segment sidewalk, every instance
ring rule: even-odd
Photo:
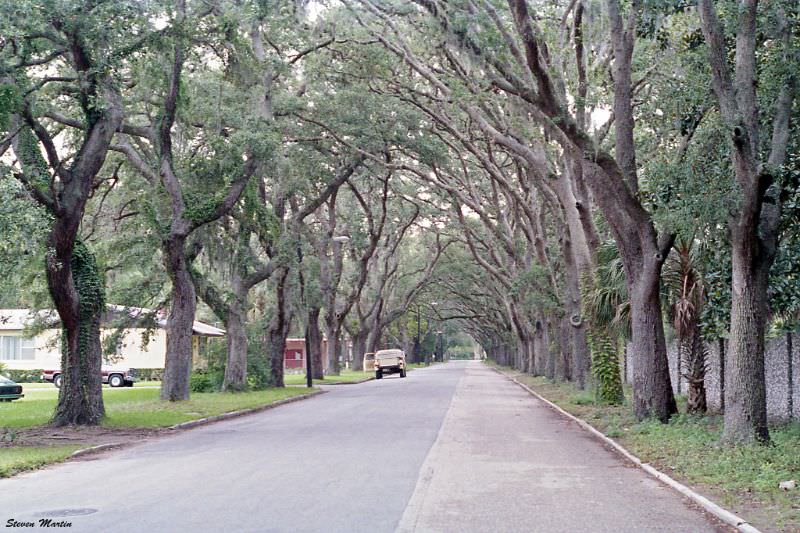
[[[398,527],[401,532],[511,531],[528,532],[704,532],[729,531],[689,504],[683,497],[627,463],[575,424],[562,418],[513,383],[479,363],[472,363],[460,382],[440,433],[423,466],[418,483]]]

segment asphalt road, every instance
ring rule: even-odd
[[[35,522],[43,518],[71,522],[70,531],[192,532],[219,531],[298,532],[491,531],[717,531],[702,513],[689,507],[680,496],[627,465],[576,426],[563,420],[511,383],[478,362],[444,364],[410,372],[407,379],[392,377],[362,384],[331,387],[326,394],[261,413],[187,431],[177,435],[0,481],[0,528],[10,521]]]

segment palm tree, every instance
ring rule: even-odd
[[[672,251],[665,264],[663,278],[670,303],[670,313],[678,342],[679,360],[683,369],[681,375],[688,383],[687,413],[705,413],[707,409],[705,382],[708,354],[700,329],[700,318],[704,301],[702,280],[696,268],[697,262],[692,244],[694,239],[678,239],[675,244]]]

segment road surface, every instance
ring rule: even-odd
[[[12,520],[22,523],[47,518],[71,523],[70,531],[163,531],[344,532],[441,531],[600,532],[653,531],[688,532],[721,531],[700,512],[687,504],[682,497],[621,460],[576,425],[561,418],[511,382],[477,362],[456,362],[410,372],[407,379],[392,377],[356,385],[330,387],[326,394],[253,415],[211,425],[117,451],[63,464],[0,481],[0,527]]]

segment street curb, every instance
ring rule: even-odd
[[[71,454],[68,458],[71,459],[80,457],[100,452],[108,449],[125,447],[128,443],[111,443],[99,445],[94,446],[77,450]]]
[[[296,396],[258,407],[229,412],[209,417],[185,422],[170,426],[165,429],[176,430],[183,430],[205,425],[220,421],[247,415],[272,409],[280,406],[299,401],[324,393],[326,391],[318,390],[310,393]]]
[[[491,367],[496,372],[512,381],[552,409],[575,422],[580,426],[610,446],[621,455],[653,477],[684,495],[705,510],[727,524],[733,526],[739,531],[746,533],[762,533],[757,529],[742,518],[725,509],[664,473],[658,470],[649,464],[644,462],[621,445],[598,430],[594,426],[571,414],[547,399],[523,383],[495,368]]]
[[[324,382],[324,379],[322,383],[317,383],[317,385],[335,386],[342,385],[354,385],[364,383],[370,381],[375,380],[375,377],[369,377],[358,381],[343,382],[327,383]]]

